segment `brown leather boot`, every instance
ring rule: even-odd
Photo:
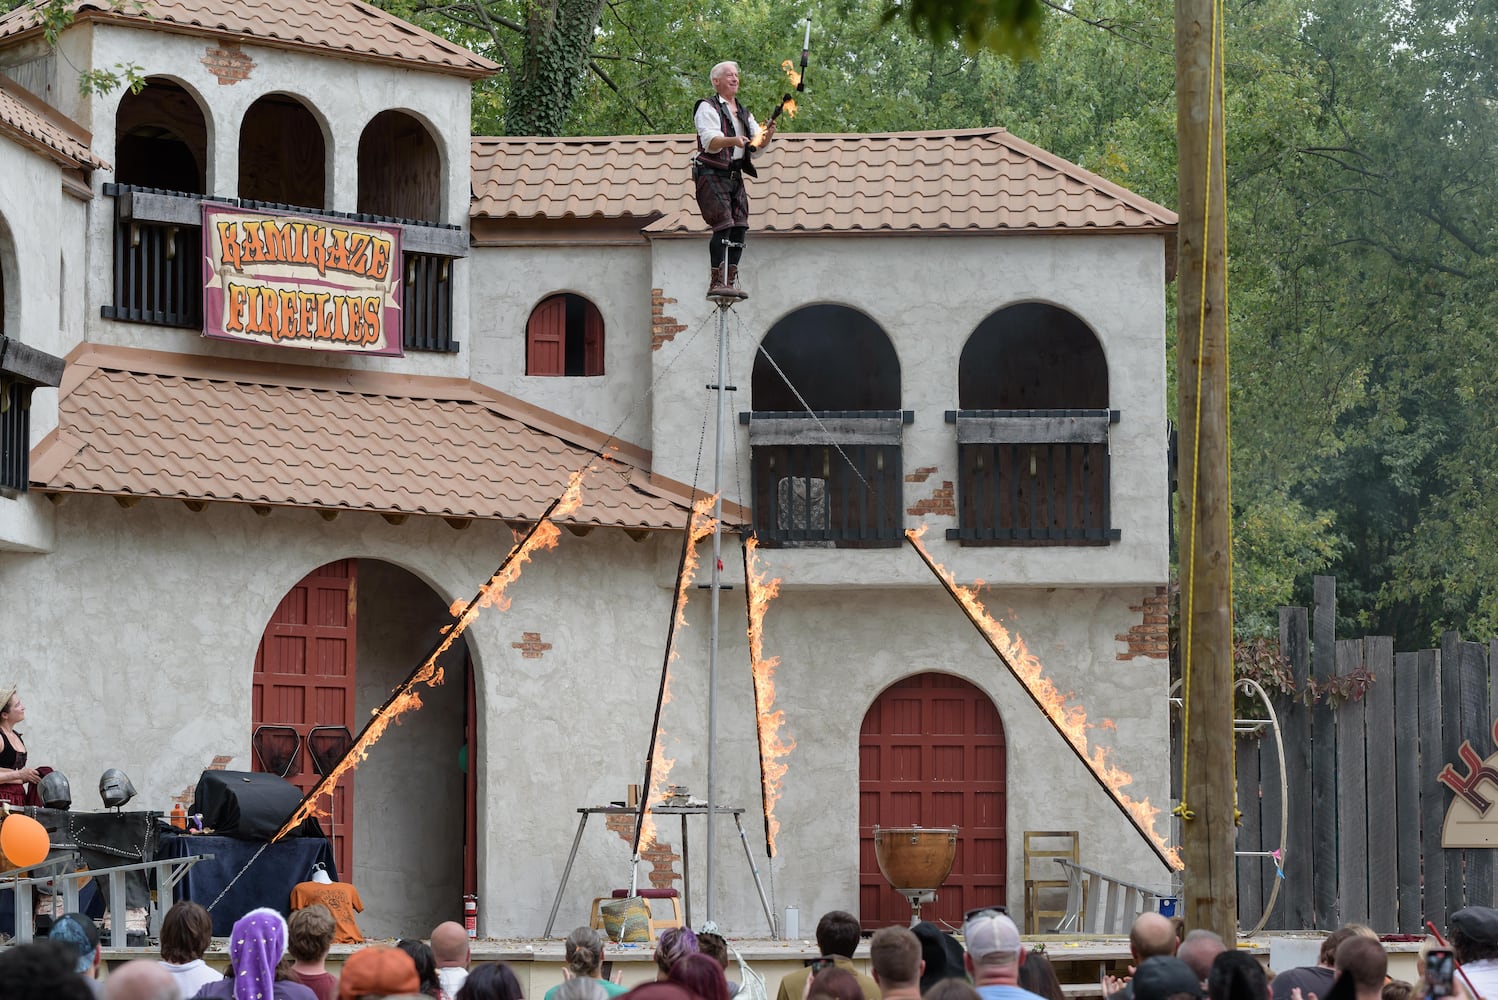
[[[743,290],[739,284],[739,268],[735,265],[729,265],[727,283],[733,296],[740,300],[744,300],[748,298],[748,293]]]
[[[713,299],[737,298],[736,294],[730,283],[724,280],[722,266],[711,268],[710,286],[705,297]]]

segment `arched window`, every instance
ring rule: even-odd
[[[296,98],[281,93],[259,98],[246,112],[240,129],[239,194],[242,199],[321,210],[326,206],[326,148],[323,130],[315,115]]]
[[[571,293],[561,293],[547,297],[532,311],[527,326],[526,353],[526,374],[550,376],[599,376],[604,374],[604,322],[596,306],[581,296]]]
[[[968,339],[960,356],[958,379],[959,409],[948,417],[956,424],[959,461],[959,526],[955,536],[966,545],[1103,545],[1121,536],[1111,525],[1109,430],[1119,413],[1109,410],[1108,370],[1102,346],[1092,330],[1074,314],[1047,303],[1023,303],[1001,309],[984,320]]]
[[[421,121],[401,111],[387,110],[375,116],[361,134],[358,152],[358,211],[386,217],[433,222],[441,221],[442,170],[440,151],[430,131]]]
[[[900,544],[903,519],[902,411],[899,359],[889,338],[871,317],[840,305],[815,305],[796,310],[773,325],[762,342],[753,367],[750,434],[755,531],[766,547],[882,547]]]
[[[196,99],[182,86],[168,79],[151,77],[138,94],[126,89],[117,109],[114,170],[116,183],[194,194],[207,194],[206,179],[208,136],[204,114]]]

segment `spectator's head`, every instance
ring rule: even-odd
[[[1027,954],[1018,971],[1018,986],[1049,1000],[1064,1000],[1064,994],[1053,966],[1043,954],[1031,952]]]
[[[823,955],[852,958],[856,951],[860,939],[861,929],[858,919],[848,912],[834,910],[822,915],[816,928],[815,935],[818,947]]]
[[[1209,930],[1197,929],[1188,933],[1178,948],[1176,956],[1187,965],[1203,984],[1206,984],[1212,965],[1216,958],[1226,950],[1223,941],[1219,935]]]
[[[331,946],[336,930],[335,920],[329,909],[321,904],[313,904],[294,912],[288,922],[288,951],[294,960],[305,962],[316,962],[325,958]]]
[[[1450,919],[1450,940],[1457,961],[1462,964],[1485,959],[1498,958],[1498,910],[1483,906],[1469,906],[1457,911]]]
[[[967,964],[975,982],[981,985],[1000,980],[1012,983],[1017,976],[1017,969],[1024,952],[1017,927],[1008,915],[994,910],[984,910],[969,917],[964,923],[963,935],[967,953]]]
[[[683,927],[667,928],[660,934],[654,956],[658,971],[658,979],[666,979],[673,965],[686,955],[698,952],[696,934],[689,928]]]
[[[268,996],[272,995],[278,965],[285,954],[288,934],[286,921],[279,912],[268,908],[258,908],[246,914],[233,924],[228,947],[234,978],[235,998],[253,997],[257,995]]]
[[[415,964],[410,955],[401,949],[388,947],[367,947],[351,954],[343,965],[339,979],[339,1000],[356,1000],[367,997],[383,997],[393,994],[410,994],[419,992],[420,983]],[[264,992],[268,995],[273,991],[268,989]]]
[[[948,977],[937,982],[929,989],[923,991],[923,1000],[981,1000],[981,996],[966,978]]]
[[[54,922],[49,933],[49,939],[68,948],[73,958],[75,972],[93,978],[100,957],[100,938],[98,930],[92,919],[81,913],[68,913]]]
[[[910,928],[921,943],[924,968],[921,978],[921,991],[923,995],[943,979],[954,978],[966,979],[964,964],[965,951],[953,936],[929,921],[922,921]]]
[[[1350,975],[1358,993],[1365,995],[1380,991],[1386,978],[1388,965],[1386,952],[1379,942],[1359,935],[1346,940],[1338,947],[1334,959],[1334,967],[1338,975]]]
[[[187,964],[201,958],[211,944],[212,938],[212,920],[206,909],[199,904],[191,901],[184,900],[173,904],[162,918],[160,941],[160,953],[164,961],[176,965]]]
[[[586,926],[579,926],[570,933],[564,944],[564,950],[567,967],[574,976],[583,977],[597,977],[602,965],[604,954],[604,936],[596,929]]]
[[[524,1000],[523,992],[518,979],[512,969],[503,962],[481,964],[472,969],[454,1000]]]
[[[431,935],[431,945],[438,968],[466,967],[470,961],[470,945],[465,928],[456,922],[447,921],[434,928]]]
[[[1144,912],[1137,917],[1130,930],[1130,951],[1137,962],[1150,957],[1175,955],[1177,946],[1176,928],[1171,920],[1156,912]]]
[[[60,943],[45,940],[29,944],[11,945],[0,949],[0,983],[4,984],[6,1000],[93,1000],[92,989],[74,971],[76,956],[72,949]]]
[[[440,986],[437,975],[435,959],[431,947],[418,939],[399,939],[396,946],[410,956],[416,969],[419,984],[418,991],[435,997]]]
[[[698,952],[684,955],[671,968],[668,981],[678,984],[702,1000],[730,1000],[723,967],[710,957]]]
[[[1131,981],[1135,1000],[1193,1000],[1202,996],[1203,992],[1199,980],[1186,964],[1173,956],[1156,955],[1145,959],[1138,965]],[[1261,997],[1256,1000],[1265,1000]]]
[[[816,973],[810,980],[807,1000],[865,1000],[862,988],[854,974],[843,969],[833,966]]]
[[[621,1000],[694,1000],[691,994],[678,984],[665,981],[651,981],[635,987],[622,996]],[[455,1000],[466,1000],[461,995]]]
[[[921,942],[910,929],[899,926],[880,928],[873,936],[870,945],[870,962],[874,978],[884,993],[892,989],[907,988],[918,990],[923,964]]]
[[[1318,965],[1331,969],[1334,965],[1336,950],[1343,942],[1357,935],[1356,931],[1349,927],[1342,927],[1328,935],[1322,942],[1318,955]]]
[[[729,953],[726,940],[719,934],[708,931],[704,931],[697,934],[698,947],[700,952],[716,961],[722,969],[727,970],[729,963]]]
[[[178,1000],[181,994],[173,975],[154,960],[138,959],[127,962],[112,970],[108,977],[105,995],[108,1000]]]
[[[1241,952],[1224,950],[1214,960],[1207,977],[1208,993],[1212,1000],[1268,1000],[1269,994],[1268,982],[1263,968],[1256,958]]]
[[[1381,990],[1380,1000],[1419,1000],[1413,984],[1399,980],[1391,980],[1384,984]]]

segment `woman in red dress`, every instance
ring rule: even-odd
[[[36,788],[42,773],[27,764],[28,753],[23,739],[14,727],[25,719],[25,708],[14,686],[0,687],[0,801],[18,806],[38,804]]]

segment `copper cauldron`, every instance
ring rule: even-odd
[[[902,828],[882,828],[876,825],[872,831],[876,857],[881,873],[896,891],[915,890],[935,890],[943,884],[954,864],[959,827],[930,828],[916,827]]]

